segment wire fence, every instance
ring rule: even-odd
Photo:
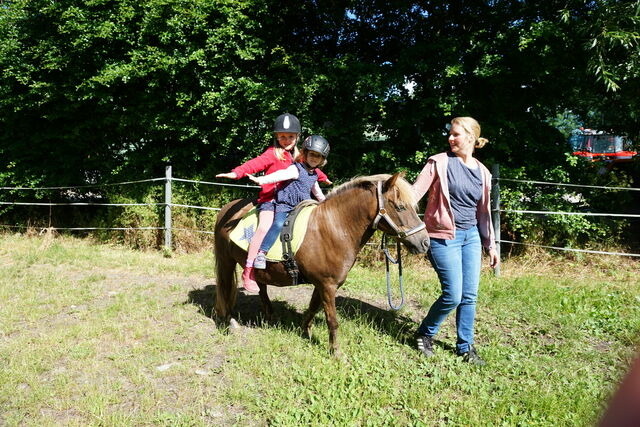
[[[173,232],[180,231],[204,234],[215,234],[210,230],[176,227],[172,227],[172,209],[177,208],[192,209],[208,211],[220,211],[221,207],[212,207],[189,204],[173,203],[171,186],[173,182],[187,183],[198,185],[229,187],[240,188],[248,190],[258,190],[260,186],[185,179],[173,177],[171,167],[167,165],[165,177],[101,184],[87,184],[72,186],[27,187],[0,187],[0,191],[26,191],[69,190],[121,186],[145,183],[165,183],[165,202],[133,203],[74,202],[32,202],[0,201],[0,206],[93,206],[108,207],[141,206],[164,207],[164,226],[142,227],[45,227],[48,229],[64,231],[85,231],[112,230],[116,231],[151,230],[164,230],[164,245],[167,249],[171,249]],[[498,165],[494,165],[493,174],[492,212],[498,248],[503,243],[507,244],[536,247],[553,250],[619,256],[640,257],[638,253],[612,252],[535,244],[501,239],[500,234],[500,213],[512,213],[536,215],[553,215],[606,217],[621,218],[640,218],[640,214],[605,213],[504,209],[500,207],[500,182],[510,182],[543,185],[607,190],[612,191],[640,191],[640,188],[633,188],[586,185],[505,178],[500,178]],[[31,227],[24,225],[0,224],[0,228],[11,229],[27,229]]]
[[[514,209],[502,209],[500,201],[500,184],[504,182],[510,182],[527,184],[577,188],[586,189],[597,189],[611,191],[629,191],[633,192],[640,191],[640,188],[602,186],[528,180],[505,178],[500,178],[500,172],[499,165],[495,164],[493,168],[492,173],[493,177],[492,196],[492,217],[494,229],[496,233],[496,242],[499,254],[501,250],[501,244],[507,244],[541,248],[544,249],[568,252],[596,254],[613,256],[636,257],[640,257],[639,253],[605,251],[546,245],[502,239],[500,233],[500,221],[502,213],[512,213],[534,215],[552,215],[594,217],[629,218],[640,218],[640,215],[627,213],[578,212],[568,211],[549,211]],[[500,274],[499,265],[494,271],[496,275]]]

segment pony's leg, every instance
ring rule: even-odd
[[[260,283],[258,283],[260,289],[259,294],[261,300],[263,313],[265,320],[269,322],[273,320],[273,308],[267,292],[267,285]]]
[[[326,286],[322,293],[322,301],[329,332],[329,350],[332,355],[339,356],[339,352],[337,338],[337,333],[338,327],[336,307],[335,302],[336,288],[332,286]]]
[[[231,316],[233,307],[235,306],[237,295],[237,288],[235,272],[236,262],[228,252],[221,249],[216,251],[216,289],[215,312],[218,317],[227,322]],[[222,246],[218,245],[216,249]]]
[[[311,331],[313,324],[313,320],[315,316],[319,310],[321,306],[322,301],[318,289],[314,288],[310,302],[302,323],[302,327],[303,335],[308,338],[311,338]]]

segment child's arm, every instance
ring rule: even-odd
[[[235,172],[231,172],[227,173],[221,173],[214,176],[217,178],[222,178],[237,179],[237,176]]]
[[[275,156],[273,152],[273,147],[270,147],[259,156],[252,159],[233,169],[231,172],[218,174],[215,176],[218,178],[240,179],[249,174],[259,172],[264,170],[275,161]]]
[[[324,201],[325,199],[325,197],[318,183],[316,182],[315,182],[312,188],[312,193],[316,199],[320,202]]]
[[[285,169],[279,170],[270,174],[258,177],[251,175],[247,175],[251,181],[259,185],[270,184],[283,181],[294,179],[298,179],[299,175],[298,169],[294,164]]]
[[[316,168],[316,172],[318,176],[318,182],[323,182],[327,184],[327,185],[331,185],[332,183],[332,181],[330,181],[325,173],[318,168]]]

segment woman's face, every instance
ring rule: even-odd
[[[298,135],[297,133],[285,132],[276,132],[275,136],[280,146],[281,147],[286,150],[289,151],[293,149],[297,141]]]
[[[465,130],[462,126],[458,124],[453,124],[450,130],[448,140],[452,152],[457,155],[465,155],[473,152],[474,144],[475,142],[473,136],[465,131]]]

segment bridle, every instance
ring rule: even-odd
[[[385,207],[384,200],[382,193],[382,182],[378,180],[377,185],[377,191],[378,211],[372,225],[373,230],[378,229],[378,224],[381,219],[385,219],[387,223],[394,231],[399,238],[404,238],[414,234],[426,228],[425,222],[422,222],[417,226],[410,229],[406,231],[402,231],[395,223],[392,219],[387,213],[387,211]]]
[[[388,250],[386,244],[386,233],[383,232],[381,244],[381,248],[385,255],[387,292],[388,302],[391,309],[398,310],[404,305],[404,295],[402,269],[401,253],[399,240],[396,241],[397,257],[393,259]],[[425,222],[421,222],[418,226],[412,228],[406,231],[402,231],[395,223],[387,213],[382,192],[382,184],[379,180],[377,183],[377,189],[378,211],[372,225],[373,230],[378,229],[378,225],[381,219],[384,219],[400,239],[410,236],[426,228]],[[392,301],[390,279],[390,263],[398,265],[400,300],[399,305],[394,305]]]

